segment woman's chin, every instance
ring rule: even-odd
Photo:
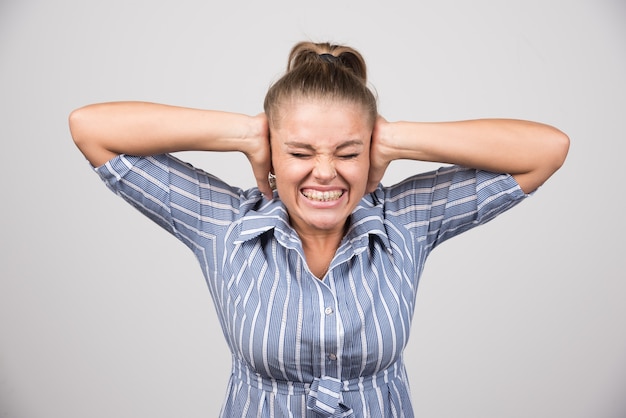
[[[343,233],[345,225],[349,215],[342,212],[332,211],[325,210],[325,213],[301,213],[294,225],[294,221],[292,218],[292,223],[297,232],[320,233],[334,233],[338,232]]]

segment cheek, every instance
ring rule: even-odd
[[[277,158],[274,163],[274,172],[276,176],[277,185],[292,186],[299,183],[307,176],[308,168],[306,164],[301,161],[290,159],[283,159]]]
[[[304,164],[302,164],[297,160],[292,159],[294,158],[275,158],[276,164],[275,169],[279,172],[284,176],[289,177],[295,172],[304,170],[303,169]]]
[[[366,183],[369,173],[369,161],[363,161],[350,168],[350,176],[352,180],[358,183],[362,182]]]

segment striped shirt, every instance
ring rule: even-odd
[[[402,354],[408,340],[419,278],[426,259],[432,249],[445,240],[489,220],[518,203],[526,196],[511,176],[450,166],[412,177],[392,187],[380,188],[363,198],[351,215],[348,229],[323,280],[316,278],[307,267],[301,240],[290,224],[285,207],[279,198],[266,200],[256,188],[245,190],[234,187],[169,155],[138,157],[121,155],[95,170],[112,190],[179,239],[193,251],[199,261],[232,355],[233,366],[221,417],[414,417]]]

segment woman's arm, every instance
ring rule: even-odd
[[[374,190],[391,161],[399,159],[408,159],[446,163],[490,171],[512,174],[525,193],[530,193],[539,187],[563,164],[569,148],[569,139],[564,133],[553,127],[535,122],[505,119],[487,119],[450,122],[388,122],[381,117],[377,122],[373,133],[369,190]]]
[[[236,151],[243,152],[251,162],[253,171],[260,189],[265,195],[272,196],[267,181],[267,175],[270,170],[270,154],[267,122],[264,113],[253,117],[235,113],[196,109],[144,102],[114,102],[90,105],[73,111],[69,117],[70,130],[75,143],[92,165],[99,166],[119,154],[127,154],[143,156],[180,151]]]

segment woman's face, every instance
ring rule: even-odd
[[[280,109],[280,120],[274,121],[271,131],[272,161],[278,193],[289,213],[291,224],[299,234],[343,233],[346,220],[365,193],[369,169],[369,146],[373,127],[367,113],[358,104],[342,101],[303,99],[291,102]]]

